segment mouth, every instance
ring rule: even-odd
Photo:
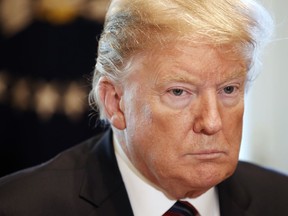
[[[202,160],[213,160],[221,158],[221,157],[225,156],[226,153],[223,151],[213,150],[209,150],[211,151],[202,151],[190,153],[185,156],[189,156],[195,158],[193,159]]]

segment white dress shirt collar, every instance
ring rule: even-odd
[[[124,152],[114,135],[114,146],[117,162],[125,185],[133,212],[135,216],[161,216],[174,204],[176,200],[171,200],[165,196],[163,192],[159,190],[140,173],[132,164]],[[205,193],[198,197],[194,199],[184,199],[193,205],[197,209],[201,216],[220,216],[218,196],[215,186]]]

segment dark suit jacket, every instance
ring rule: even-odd
[[[117,164],[112,143],[112,134],[110,131],[100,138],[95,137],[77,146],[62,153],[46,163],[5,177],[0,180],[0,215],[15,216],[91,216],[131,216],[133,215],[125,187],[120,174]],[[250,164],[241,162],[238,167],[234,175],[219,185],[218,186],[221,216],[238,216],[242,215],[249,216],[266,216],[288,215],[288,178],[284,176],[271,172]]]

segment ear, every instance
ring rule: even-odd
[[[125,130],[126,126],[125,118],[123,110],[123,106],[121,106],[122,94],[122,90],[118,87],[110,80],[106,77],[101,77],[98,82],[98,90],[101,102],[102,102],[106,116],[112,125],[116,128],[120,130]]]

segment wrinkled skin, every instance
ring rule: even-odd
[[[107,79],[102,79],[102,100],[105,104],[106,112],[123,149],[134,166],[148,179],[157,186],[169,197],[176,199],[187,197],[197,197],[230,176],[234,171],[237,164],[242,132],[242,122],[244,107],[245,82],[247,73],[246,64],[236,53],[234,57],[231,52],[228,56],[224,49],[220,51],[207,46],[193,46],[182,43],[174,43],[161,50],[154,50],[136,57],[133,62],[132,71],[123,86],[117,87]]]

